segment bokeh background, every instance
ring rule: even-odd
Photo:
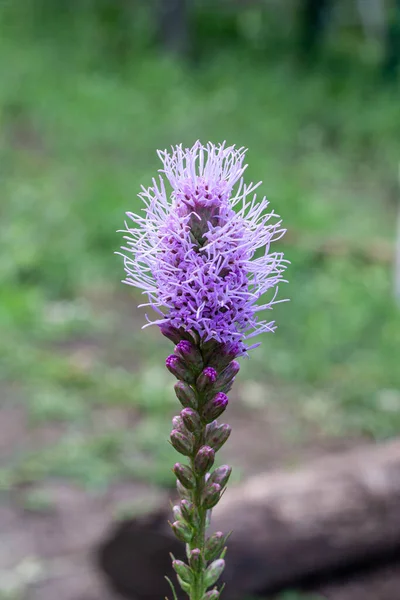
[[[400,276],[395,267],[396,218],[399,212],[400,111],[398,69],[400,58],[400,6],[397,0],[163,0],[70,0],[66,3],[49,0],[1,1],[0,6],[0,328],[0,411],[1,561],[0,600],[102,600],[108,597],[86,556],[111,522],[142,511],[161,488],[171,486],[174,453],[166,441],[175,404],[172,380],[162,364],[171,347],[155,328],[141,329],[145,315],[135,308],[140,299],[131,288],[122,286],[122,262],[114,253],[120,244],[125,211],[138,211],[140,184],[149,185],[159,166],[156,150],[175,144],[225,140],[249,148],[247,178],[264,182],[262,189],[289,230],[280,247],[292,263],[280,295],[292,300],[274,308],[279,331],[262,339],[262,345],[243,365],[228,417],[236,429],[226,456],[234,465],[236,479],[273,467],[294,466],[320,454],[398,435],[400,428]],[[293,592],[280,598],[310,598]]]

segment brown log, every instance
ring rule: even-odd
[[[335,571],[349,564],[357,565],[400,548],[400,441],[396,440],[388,443],[320,459],[295,471],[266,473],[252,478],[237,486],[229,488],[213,514],[213,528],[226,532],[232,530],[224,579],[227,584],[225,598],[237,598],[248,594],[278,589],[322,572]],[[163,584],[163,576],[168,569],[168,551],[179,554],[180,545],[171,536],[166,525],[169,514],[165,509],[143,520],[126,522],[113,534],[100,551],[100,562],[110,581],[128,597],[155,598],[168,592]]]

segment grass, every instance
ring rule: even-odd
[[[32,430],[51,424],[60,432],[53,446],[22,444],[5,465],[0,479],[4,485],[51,476],[68,477],[86,485],[103,486],[119,477],[136,476],[165,484],[170,482],[169,466],[174,461],[165,440],[174,403],[171,382],[160,366],[169,346],[152,331],[141,332],[133,307],[137,300],[128,289],[121,290],[122,266],[113,253],[121,242],[115,231],[122,226],[124,211],[140,209],[136,195],[142,183],[147,186],[159,166],[155,150],[177,143],[192,144],[197,138],[227,141],[249,147],[249,179],[264,179],[264,190],[296,239],[284,247],[292,264],[288,273],[290,284],[280,293],[291,297],[291,303],[277,307],[278,334],[264,338],[262,346],[244,366],[244,378],[296,390],[286,402],[327,435],[362,435],[381,440],[400,431],[399,309],[393,298],[392,268],[387,262],[364,260],[356,253],[319,255],[312,248],[322,240],[335,239],[340,248],[370,248],[375,239],[382,244],[393,242],[398,187],[397,176],[400,153],[400,108],[396,89],[381,89],[370,74],[352,69],[339,76],[322,69],[305,74],[286,58],[253,60],[246,56],[218,54],[210,65],[191,69],[148,54],[133,59],[123,72],[92,64],[73,50],[67,62],[64,46],[44,41],[3,36],[0,55],[0,116],[1,120],[0,169],[2,188],[0,251],[0,373],[6,391],[3,402],[25,407]],[[142,425],[136,431],[118,416],[127,406]]]

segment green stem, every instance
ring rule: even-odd
[[[194,535],[189,545],[191,551],[196,548],[200,549],[202,560],[202,568],[195,575],[194,581],[191,587],[190,600],[201,600],[205,592],[203,580],[206,563],[204,555],[205,553],[206,531],[206,510],[202,505],[201,498],[205,483],[205,475],[196,477],[196,485],[192,492],[192,500],[199,518],[199,523]],[[191,460],[191,468],[195,473],[194,462],[194,457],[204,441],[206,426],[204,423],[202,429],[198,436],[195,451]]]

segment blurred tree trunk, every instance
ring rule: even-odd
[[[234,530],[229,542],[228,562],[224,575],[227,588],[223,595],[230,600],[235,600],[293,585],[312,575],[332,573],[350,566],[372,564],[399,551],[400,539],[400,439],[385,444],[366,447],[316,460],[295,471],[280,471],[265,473],[251,478],[239,485],[230,487],[222,502],[213,511],[212,527],[225,532]],[[170,510],[165,500],[159,510],[143,518],[119,523],[100,547],[98,557],[100,566],[112,587],[128,597],[143,600],[159,599],[169,592],[163,578],[165,572],[172,575],[168,551],[181,558],[183,551],[182,545],[172,536],[168,523]]]
[[[315,59],[320,48],[323,35],[326,29],[328,15],[332,6],[332,0],[303,0],[301,8],[300,25],[300,51],[303,59],[309,61]]]
[[[394,4],[392,8],[389,12],[386,34],[386,41],[385,58],[383,68],[384,75],[388,80],[392,80],[396,78],[397,73],[400,63],[400,0],[394,0]]]
[[[189,0],[159,0],[157,5],[158,17],[159,35],[163,48],[167,52],[181,56],[185,56],[189,49],[189,17],[188,12]]]
[[[395,298],[400,308],[400,194],[399,196],[397,206],[397,212],[398,210],[397,219],[396,243],[395,258],[394,276],[395,286]],[[400,186],[400,162],[398,171],[399,181],[399,188]]]

